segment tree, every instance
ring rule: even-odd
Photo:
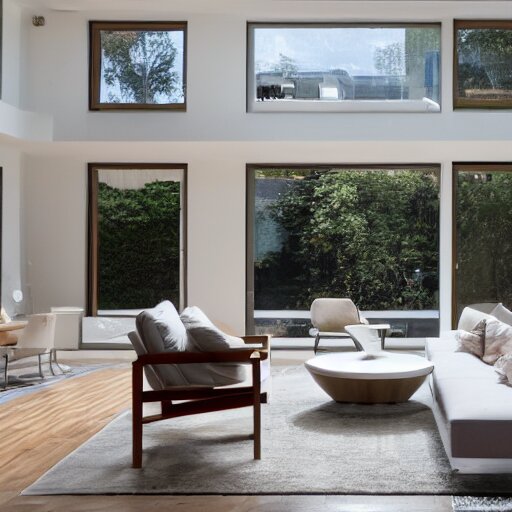
[[[459,57],[459,83],[472,85],[473,75],[485,74],[493,89],[506,88],[512,88],[512,30],[508,29],[459,29],[457,33],[457,49]]]
[[[438,270],[438,220],[439,216],[438,179],[436,172],[409,170],[333,170],[329,172],[307,171],[301,175],[295,171],[295,178],[288,179],[289,188],[273,205],[271,215],[287,234],[280,251],[268,255],[255,267],[255,289],[256,309],[308,309],[315,298],[329,296],[350,297],[364,310],[437,308]]]
[[[375,48],[374,57],[374,63],[376,70],[383,74],[395,76],[402,76],[405,72],[405,65],[404,46],[397,42],[386,45],[383,47],[379,47]]]
[[[279,63],[274,66],[274,71],[282,72],[283,77],[288,78],[298,73],[298,67],[295,60],[279,52]]]
[[[512,303],[512,240],[510,236],[512,229],[512,172],[486,172],[483,168],[481,172],[465,171],[458,172],[457,185],[456,219],[457,225],[457,300],[459,308],[472,303],[501,301],[510,307]]]
[[[109,101],[118,103],[122,101],[129,103],[159,103],[162,98],[167,102],[183,95],[183,91],[178,87],[179,77],[177,72],[173,70],[177,51],[168,31],[103,31],[102,36],[102,49],[104,62],[103,73],[105,83],[112,88],[109,91]]]

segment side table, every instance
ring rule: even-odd
[[[0,324],[0,346],[9,346],[16,345],[18,339],[16,334],[12,333],[12,331],[23,329],[27,326],[28,321],[12,321],[4,324]]]

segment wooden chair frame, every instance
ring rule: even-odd
[[[132,424],[133,456],[132,467],[142,468],[142,450],[143,424],[187,415],[252,406],[253,414],[254,459],[261,459],[261,403],[267,403],[267,392],[261,393],[261,379],[260,362],[269,357],[269,336],[246,336],[242,339],[248,344],[261,344],[261,348],[244,348],[218,352],[171,352],[141,355],[132,364]],[[250,363],[252,368],[252,385],[241,387],[228,387],[210,388],[194,386],[170,388],[162,390],[143,391],[143,369],[145,365],[169,364],[228,363]],[[149,416],[143,416],[143,404],[149,402],[161,402],[161,413]]]

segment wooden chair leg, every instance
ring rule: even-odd
[[[142,376],[143,368],[139,365],[134,365],[132,368],[132,445],[132,464],[133,468],[142,468],[142,440],[143,430],[142,417],[143,413],[142,406],[142,394],[143,380]]]
[[[161,409],[162,415],[164,415],[170,413],[172,408],[172,401],[170,400],[166,400],[161,402]]]
[[[252,372],[253,394],[253,420],[254,442],[254,459],[261,460],[261,387],[260,364],[260,359],[252,362]]]

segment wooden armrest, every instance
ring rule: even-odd
[[[247,336],[242,336],[243,341],[247,344],[260,344],[262,345],[262,349],[266,350],[270,350],[270,342],[271,336],[269,335],[245,335]]]
[[[131,365],[138,366],[164,364],[183,364],[223,362],[245,363],[249,363],[257,359],[264,360],[269,356],[265,351],[249,349],[244,349],[240,350],[234,350],[214,352],[170,352],[140,355]]]

